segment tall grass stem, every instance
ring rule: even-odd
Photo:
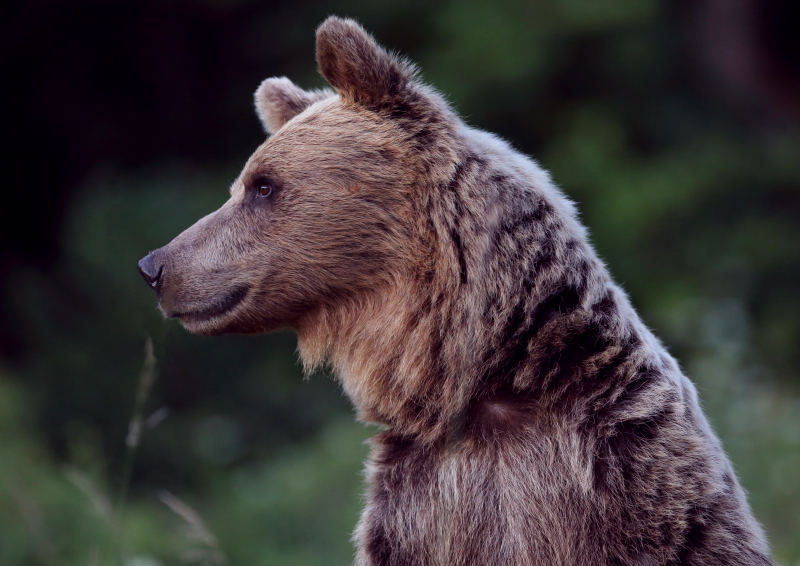
[[[145,357],[137,388],[134,407],[126,438],[126,448],[122,471],[120,489],[116,507],[117,515],[121,519],[124,509],[129,488],[135,454],[140,442],[143,428],[145,405],[153,384],[157,376],[156,367],[156,359],[154,355],[152,338],[148,336],[145,342]]]

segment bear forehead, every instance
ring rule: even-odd
[[[315,103],[290,120],[277,132],[268,138],[263,147],[281,144],[287,139],[305,144],[331,146],[345,140],[349,143],[355,141],[366,143],[373,143],[379,140],[368,136],[376,134],[390,136],[392,141],[399,141],[398,128],[394,121],[377,112],[359,105],[341,100],[337,94],[329,98]]]
[[[249,159],[240,178],[244,184],[258,175],[275,175],[283,181],[312,181],[328,185],[360,183],[385,185],[402,183],[408,172],[404,165],[410,153],[404,149],[405,135],[392,120],[368,109],[341,101],[337,95],[316,103],[291,120],[262,144]]]

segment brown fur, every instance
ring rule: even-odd
[[[285,79],[267,79],[256,93],[258,113],[271,137],[257,149],[232,187],[229,202],[139,263],[145,277],[158,291],[162,310],[196,333],[265,332],[287,326],[297,330],[301,358],[308,368],[331,363],[362,420],[384,424],[386,430],[373,439],[367,503],[356,533],[359,565],[771,565],[766,544],[724,453],[699,408],[694,387],[638,317],[594,253],[570,203],[537,165],[491,135],[465,126],[435,91],[418,82],[412,65],[384,51],[354,22],[330,17],[317,31],[317,57],[320,70],[337,93],[304,92]]]

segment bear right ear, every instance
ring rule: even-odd
[[[413,65],[381,48],[367,32],[353,20],[340,18],[331,16],[319,26],[316,35],[316,54],[319,70],[324,77],[335,89],[343,100],[353,102],[367,106],[378,106],[389,103],[399,95],[416,76],[416,70]]]
[[[267,134],[274,134],[289,120],[303,111],[315,102],[326,99],[334,94],[329,89],[306,91],[298,87],[287,78],[283,77],[275,77],[264,80],[255,92],[255,104],[257,113]]]

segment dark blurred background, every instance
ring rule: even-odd
[[[305,88],[324,86],[314,64],[314,28],[329,14],[355,17],[384,44],[419,62],[425,79],[443,92],[470,124],[498,133],[541,163],[579,207],[596,246],[641,313],[698,385],[702,401],[734,464],[778,559],[787,566],[800,564],[800,117],[800,4],[792,0],[399,0],[195,0],[27,1],[0,7],[0,74],[3,78],[4,178],[7,195],[0,231],[0,565],[124,564],[130,566],[181,564],[350,564],[350,535],[361,505],[361,463],[370,429],[353,422],[351,407],[329,375],[303,379],[295,360],[293,335],[198,337],[159,317],[153,295],[136,273],[137,260],[222,204],[239,168],[264,136],[253,111],[252,93],[265,76],[286,75]],[[154,340],[158,376],[141,409],[133,408],[148,335]],[[125,444],[134,411],[144,423],[135,454]]]

